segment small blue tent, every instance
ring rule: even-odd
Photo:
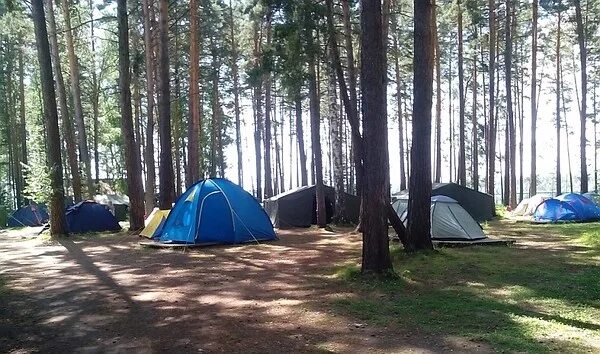
[[[579,221],[580,217],[574,207],[567,202],[552,198],[553,199],[548,199],[538,205],[533,215],[533,220],[539,222],[556,222],[575,221]]]
[[[82,201],[66,209],[66,217],[69,233],[83,233],[92,232],[115,231],[121,230],[121,227],[113,214],[104,206],[93,201]]]
[[[172,243],[199,244],[233,244],[277,239],[270,220],[261,206],[251,195],[235,184],[225,179],[204,179],[190,187],[178,200],[169,214],[160,235],[156,238],[159,242]]]
[[[46,206],[33,203],[30,204],[12,212],[8,217],[7,226],[11,227],[40,226],[48,222],[49,218],[49,215],[47,211]]]
[[[572,193],[566,193],[560,195],[555,198],[557,199],[566,202],[574,208],[578,215],[578,220],[583,221],[588,221],[600,219],[600,209],[594,203],[594,202],[580,194]]]

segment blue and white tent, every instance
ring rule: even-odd
[[[259,203],[247,192],[235,184],[225,179],[215,178],[202,180],[190,187],[177,201],[169,214],[159,235],[154,238],[158,241],[165,243],[204,244],[233,244],[271,240],[277,240],[271,221]]]

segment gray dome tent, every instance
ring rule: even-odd
[[[480,225],[456,200],[446,196],[433,196],[431,199],[431,238],[434,240],[477,240],[486,238]],[[400,218],[406,225],[407,221],[407,207],[408,199],[398,199],[393,205],[394,209],[397,213],[401,210]]]
[[[447,196],[457,201],[473,218],[479,222],[490,220],[495,216],[495,206],[493,198],[491,195],[454,183],[432,183],[432,196]],[[408,199],[409,190],[404,190],[394,195],[395,198],[400,199]]]

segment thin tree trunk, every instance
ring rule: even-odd
[[[155,195],[156,179],[154,149],[154,131],[155,127],[154,112],[154,80],[155,64],[153,52],[153,46],[151,25],[154,17],[150,7],[149,0],[142,0],[142,11],[144,30],[145,58],[146,64],[146,85],[147,107],[146,144],[144,154],[144,161],[146,168],[145,193],[145,207],[146,215],[150,215],[155,205]]]
[[[78,58],[75,53],[73,33],[70,18],[70,11],[67,0],[61,0],[64,22],[65,20],[65,34],[67,51],[67,55],[69,63],[71,80],[71,87],[75,120],[75,125],[77,129],[78,146],[81,160],[84,166],[84,179],[86,183],[86,190],[85,192],[87,197],[92,197],[95,190],[91,174],[91,160],[89,155],[89,151],[87,143],[87,135],[85,127],[83,108],[81,98],[81,92],[79,66]]]
[[[487,179],[487,193],[491,195],[495,198],[495,171],[496,149],[496,129],[495,106],[495,91],[496,49],[496,25],[495,2],[494,0],[488,0],[489,18],[489,26],[490,30],[489,37],[489,66],[488,64],[489,72],[489,112],[488,126],[489,130],[488,135],[487,158],[488,162]]]
[[[466,151],[465,136],[466,132],[465,117],[465,103],[464,80],[463,47],[463,28],[462,9],[461,0],[457,0],[458,14],[458,69],[459,91],[459,146],[458,169],[458,183],[463,186],[466,186]]]
[[[54,237],[67,234],[67,225],[64,210],[64,195],[62,169],[61,148],[59,129],[58,116],[52,72],[52,65],[44,12],[43,0],[31,0],[32,16],[34,24],[37,51],[40,70],[41,91],[43,98],[44,115],[45,119],[47,134],[47,164],[50,174],[51,195],[50,196],[50,235]]]
[[[199,73],[199,48],[198,7],[196,0],[190,0],[190,66],[189,71],[190,75],[189,104],[190,118],[188,128],[188,147],[186,183],[188,187],[200,179],[200,168],[199,164],[200,158],[199,154],[200,122],[200,108]]]
[[[56,87],[56,93],[60,110],[64,133],[64,139],[66,143],[67,157],[69,167],[72,179],[73,196],[76,202],[82,200],[82,186],[77,155],[77,147],[73,130],[73,126],[68,108],[67,99],[66,88],[63,77],[59,54],[59,50],[53,5],[53,0],[45,0],[47,20],[50,49]]]
[[[581,193],[588,192],[588,178],[587,169],[586,146],[587,145],[586,134],[587,104],[587,54],[586,39],[580,0],[574,0],[576,19],[576,31],[580,54],[581,87],[580,123],[580,169],[581,185],[580,189]]]
[[[441,86],[441,54],[439,42],[439,37],[437,29],[437,12],[435,9],[433,12],[432,28],[435,51],[435,64],[436,86],[436,100],[435,113],[436,111],[435,126],[436,135],[435,142],[436,146],[435,151],[435,177],[434,181],[437,183],[441,182],[442,149],[441,138],[441,108],[442,104],[441,93],[442,95]]]
[[[477,94],[478,86],[477,79],[478,75],[477,64],[477,55],[478,54],[474,53],[473,60],[473,70],[472,101],[472,147],[471,151],[472,159],[472,186],[474,190],[479,190],[479,136],[478,132],[479,126],[478,127],[477,104]]]
[[[510,165],[508,178],[510,186],[508,203],[511,209],[515,208],[517,204],[516,197],[516,145],[515,122],[513,107],[512,90],[512,74],[513,46],[512,42],[513,32],[513,27],[512,23],[513,19],[513,7],[512,0],[507,0],[506,3],[507,10],[505,26],[505,48],[504,52],[505,66],[505,74],[507,109],[508,130],[509,134],[507,138],[509,142],[509,153],[506,157]]]
[[[169,4],[168,0],[160,0],[159,4],[160,8],[159,35],[159,58],[158,73],[159,80],[158,84],[159,98],[158,106],[159,112],[160,163],[159,164],[159,209],[164,210],[171,209],[175,196],[172,152],[171,131],[170,102],[169,58],[168,43],[168,26]]]
[[[556,86],[555,90],[556,94],[556,155],[556,195],[560,195],[562,193],[561,182],[561,155],[560,157],[561,137],[560,131],[561,129],[561,113],[560,111],[561,107],[560,103],[561,93],[561,69],[560,71],[561,63],[560,53],[561,43],[561,23],[562,15],[560,11],[558,14],[557,29],[556,52],[555,50],[556,62]]]
[[[300,92],[297,92],[295,99],[295,114],[296,134],[298,146],[300,163],[299,163],[301,182],[301,186],[308,186],[308,179],[307,160],[306,151],[304,145],[304,138],[302,114],[302,100]]]
[[[264,178],[265,176],[264,195],[265,199],[273,196],[273,186],[271,160],[271,141],[272,137],[271,126],[271,88],[271,73],[267,71],[264,73],[265,99],[265,109],[264,132]],[[272,37],[271,11],[270,7],[267,11],[266,20],[266,42],[267,48],[270,48]]]
[[[144,201],[142,185],[141,166],[139,147],[135,138],[132,117],[131,94],[130,85],[131,79],[130,75],[129,42],[129,29],[126,0],[119,0],[117,4],[117,12],[119,43],[119,83],[120,99],[121,121],[121,130],[123,138],[127,175],[127,185],[130,202],[129,214],[130,226],[131,231],[140,230],[144,228]]]
[[[243,160],[241,136],[240,109],[240,101],[239,97],[240,91],[239,85],[238,54],[235,25],[232,4],[230,0],[229,5],[229,23],[230,29],[231,51],[231,68],[233,83],[234,104],[235,126],[236,135],[235,143],[236,141],[237,160],[238,184],[243,187]]]
[[[99,124],[98,120],[99,114],[99,93],[100,89],[98,84],[98,80],[96,70],[95,56],[96,54],[95,44],[93,4],[93,0],[89,0],[90,18],[90,38],[92,59],[91,57],[92,87],[93,91],[91,100],[92,106],[93,132],[93,139],[95,179],[95,184],[99,185],[99,151],[98,147],[99,141]]]
[[[536,137],[537,133],[536,131],[537,127],[537,64],[538,30],[538,0],[532,0],[532,47],[531,76],[532,80],[531,85],[531,93],[530,97],[531,107],[531,137],[530,180],[530,188],[529,192],[530,196],[537,194],[537,141]]]

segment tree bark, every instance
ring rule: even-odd
[[[531,80],[531,93],[530,97],[531,107],[531,142],[530,175],[530,187],[529,192],[530,196],[537,194],[537,141],[536,137],[537,133],[537,65],[538,29],[538,0],[532,0],[532,43]]]
[[[56,27],[52,0],[45,0],[50,50],[56,86],[56,93],[60,110],[64,132],[64,138],[66,143],[67,157],[68,163],[72,178],[73,196],[76,202],[82,200],[82,191],[81,174],[80,176],[77,154],[77,147],[73,130],[73,126],[68,107],[66,90],[60,61]]]
[[[53,82],[51,58],[44,12],[43,0],[32,0],[32,16],[34,24],[36,42],[40,72],[40,79],[42,87],[42,94],[47,137],[47,164],[50,174],[51,193],[50,200],[50,233],[53,238],[68,233],[66,220],[64,210],[64,195],[62,169],[61,148],[59,129],[58,116],[54,86]]]
[[[196,0],[190,0],[190,66],[189,70],[190,74],[189,104],[190,120],[188,127],[188,153],[187,160],[188,167],[186,175],[186,186],[190,186],[200,179],[200,168],[199,163],[200,159],[199,152],[200,124],[200,109],[199,72],[199,50],[198,5]]]
[[[489,95],[489,109],[487,149],[487,164],[488,168],[486,181],[487,191],[495,200],[495,171],[496,149],[496,129],[495,106],[495,81],[496,59],[496,25],[495,2],[494,0],[488,0],[489,18],[489,26],[490,30],[489,37],[489,63],[488,67],[489,71],[489,85],[488,89]]]
[[[159,4],[160,8],[159,35],[159,48],[160,52],[158,69],[159,77],[159,104],[158,102],[159,113],[160,162],[159,169],[160,182],[159,189],[159,208],[162,210],[170,210],[175,197],[171,134],[170,99],[169,63],[168,40],[168,18],[169,4],[168,0],[160,0]]]
[[[413,92],[414,96],[413,107],[413,123],[411,156],[410,191],[408,207],[408,238],[413,244],[416,250],[433,249],[430,234],[431,226],[430,222],[431,184],[431,117],[433,82],[433,52],[431,24],[435,3],[415,0],[414,5],[414,52],[413,65],[414,77]]]
[[[302,114],[302,98],[299,90],[296,94],[294,101],[295,107],[295,115],[296,135],[298,147],[299,155],[299,163],[301,182],[301,186],[308,186],[308,181],[307,158],[304,143],[304,134]]]
[[[234,105],[235,125],[236,139],[235,137],[237,156],[237,160],[238,184],[243,187],[243,158],[241,136],[240,107],[240,98],[239,100],[240,90],[239,86],[238,51],[236,37],[234,17],[232,4],[230,0],[229,5],[229,19],[231,47],[231,68],[233,83]]]
[[[86,183],[86,189],[85,193],[88,198],[92,197],[95,190],[91,173],[91,160],[89,155],[89,151],[87,143],[87,136],[83,113],[83,108],[81,98],[81,92],[79,66],[78,58],[75,53],[73,33],[70,18],[70,11],[67,0],[61,0],[62,7],[65,24],[65,34],[67,50],[67,55],[69,63],[71,80],[71,87],[75,119],[75,123],[78,133],[77,135],[79,148],[80,158],[84,166],[84,179]]]
[[[145,56],[146,68],[147,113],[146,136],[146,144],[144,154],[144,161],[146,169],[145,192],[145,207],[146,215],[150,215],[155,205],[155,199],[156,177],[154,151],[154,131],[155,127],[154,108],[154,80],[155,64],[153,52],[152,30],[151,25],[154,20],[153,11],[151,11],[149,0],[142,0],[142,11],[144,31]]]
[[[512,210],[517,206],[516,195],[516,137],[515,120],[513,108],[512,85],[512,74],[513,46],[512,42],[513,32],[513,27],[512,23],[513,19],[513,5],[512,0],[507,0],[506,3],[507,12],[506,16],[505,35],[505,48],[504,52],[505,66],[505,74],[507,109],[507,113],[509,137],[509,155],[505,157],[508,159],[510,166],[510,175],[506,177],[510,179],[509,205]]]
[[[127,175],[127,185],[130,202],[129,214],[130,226],[130,231],[136,231],[144,228],[144,203],[141,172],[141,164],[139,150],[139,146],[136,141],[134,131],[132,116],[131,95],[130,84],[131,80],[130,73],[129,46],[129,28],[127,10],[127,0],[118,0],[117,7],[118,32],[119,44],[119,82],[120,98],[121,120],[121,130],[124,142],[124,147]]]
[[[560,154],[561,146],[561,136],[560,132],[561,128],[561,113],[560,111],[561,107],[560,103],[561,93],[561,69],[560,71],[561,63],[560,53],[561,45],[561,23],[562,15],[560,11],[558,14],[557,28],[556,51],[555,53],[556,57],[556,86],[555,90],[556,94],[556,155],[556,195],[562,194],[561,182],[562,178],[561,173],[561,158]]]
[[[477,79],[478,75],[477,64],[477,55],[478,54],[474,53],[473,58],[473,69],[472,98],[472,147],[471,151],[472,159],[472,186],[474,190],[479,190],[479,143],[477,107],[477,94],[478,86]]]
[[[457,0],[458,14],[457,13],[458,31],[458,70],[459,92],[459,146],[458,169],[458,183],[463,186],[466,186],[466,155],[465,132],[466,128],[465,121],[465,99],[464,80],[463,47],[463,25],[461,0]]]
[[[435,64],[436,86],[436,105],[435,109],[436,115],[435,121],[436,129],[435,147],[436,145],[435,156],[435,176],[434,180],[437,184],[441,182],[442,157],[441,130],[441,113],[442,101],[441,97],[442,93],[441,88],[441,56],[437,26],[437,10],[433,10],[432,28],[435,51]]]
[[[272,138],[271,125],[271,112],[272,108],[271,99],[271,77],[270,68],[266,68],[264,75],[265,97],[265,108],[264,131],[264,190],[264,199],[270,198],[273,194],[273,188],[271,159],[271,142]],[[267,9],[266,22],[266,42],[267,48],[270,48],[272,39],[271,9]]]
[[[363,154],[364,168],[364,182],[362,186],[363,200],[363,208],[361,224],[363,232],[362,267],[362,272],[380,275],[385,275],[393,270],[389,252],[389,243],[386,214],[389,202],[389,156],[387,142],[387,122],[385,88],[386,66],[382,24],[381,0],[362,1],[362,6],[360,18],[361,24],[361,84],[364,144]]]
[[[584,193],[588,192],[588,178],[587,169],[586,146],[587,145],[586,134],[587,104],[587,53],[586,38],[583,20],[580,0],[574,0],[576,19],[576,28],[577,38],[580,54],[581,87],[580,123],[580,174],[581,182],[580,192]]]
[[[326,218],[325,199],[323,180],[323,171],[320,126],[320,100],[317,87],[316,58],[318,49],[314,44],[312,30],[310,27],[307,31],[307,40],[308,62],[309,71],[308,75],[309,87],[310,113],[311,137],[312,153],[314,169],[314,174],[316,189],[316,203],[317,227],[325,227],[327,222]]]

